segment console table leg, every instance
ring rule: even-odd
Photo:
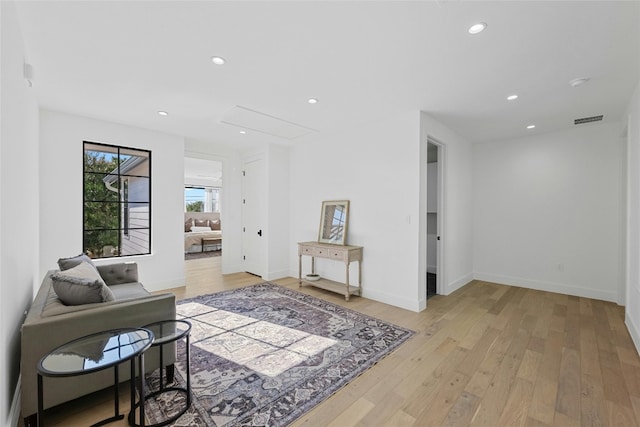
[[[299,274],[298,278],[299,280],[299,288],[303,287],[302,286],[302,256],[303,255],[299,254],[299,261],[298,266]]]
[[[346,262],[346,281],[345,283],[346,287],[345,300],[348,301],[349,301],[350,296],[349,287],[349,281],[350,283],[349,276],[349,262]]]
[[[363,260],[358,261],[358,295],[362,297],[362,261]]]

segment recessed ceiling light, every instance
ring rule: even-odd
[[[158,115],[163,116],[168,116],[168,113],[165,111],[158,111]]]
[[[242,130],[238,133],[245,135],[243,134],[246,134],[246,131]]]
[[[468,29],[468,33],[473,35],[478,34],[485,30],[488,24],[481,22],[473,25]]]
[[[528,124],[527,129],[533,129],[537,126],[533,125],[529,125]]]
[[[213,56],[211,59],[214,64],[219,65],[224,65],[226,61],[224,58],[217,56]]]
[[[314,98],[309,98],[307,102],[310,104],[314,104],[318,103],[318,99]]]
[[[508,95],[507,100],[512,101],[517,99],[518,97],[518,95],[514,94],[509,96]]]
[[[577,87],[589,81],[590,79],[587,77],[579,77],[581,78],[576,78],[569,81],[569,84],[573,87]]]

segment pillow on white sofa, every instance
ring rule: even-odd
[[[112,292],[102,279],[95,268],[87,262],[83,261],[75,267],[62,271],[53,273],[51,276],[53,283],[53,288],[61,301],[66,305],[79,305],[84,304],[114,301],[115,298]]]

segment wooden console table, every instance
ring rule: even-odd
[[[338,245],[313,242],[302,242],[298,243],[299,266],[299,288],[303,283],[313,286],[345,295],[345,300],[349,301],[350,295],[356,294],[361,296],[362,253],[364,247],[358,246]],[[315,257],[324,258],[336,261],[342,261],[345,265],[346,278],[344,283],[321,278],[316,281],[303,280],[302,271],[302,255],[311,256],[311,273],[315,275]],[[349,285],[349,264],[354,261],[358,261],[358,286],[353,286]]]

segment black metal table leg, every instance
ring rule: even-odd
[[[38,402],[37,425],[41,427],[44,426],[43,418],[43,377],[39,374],[37,376]]]

